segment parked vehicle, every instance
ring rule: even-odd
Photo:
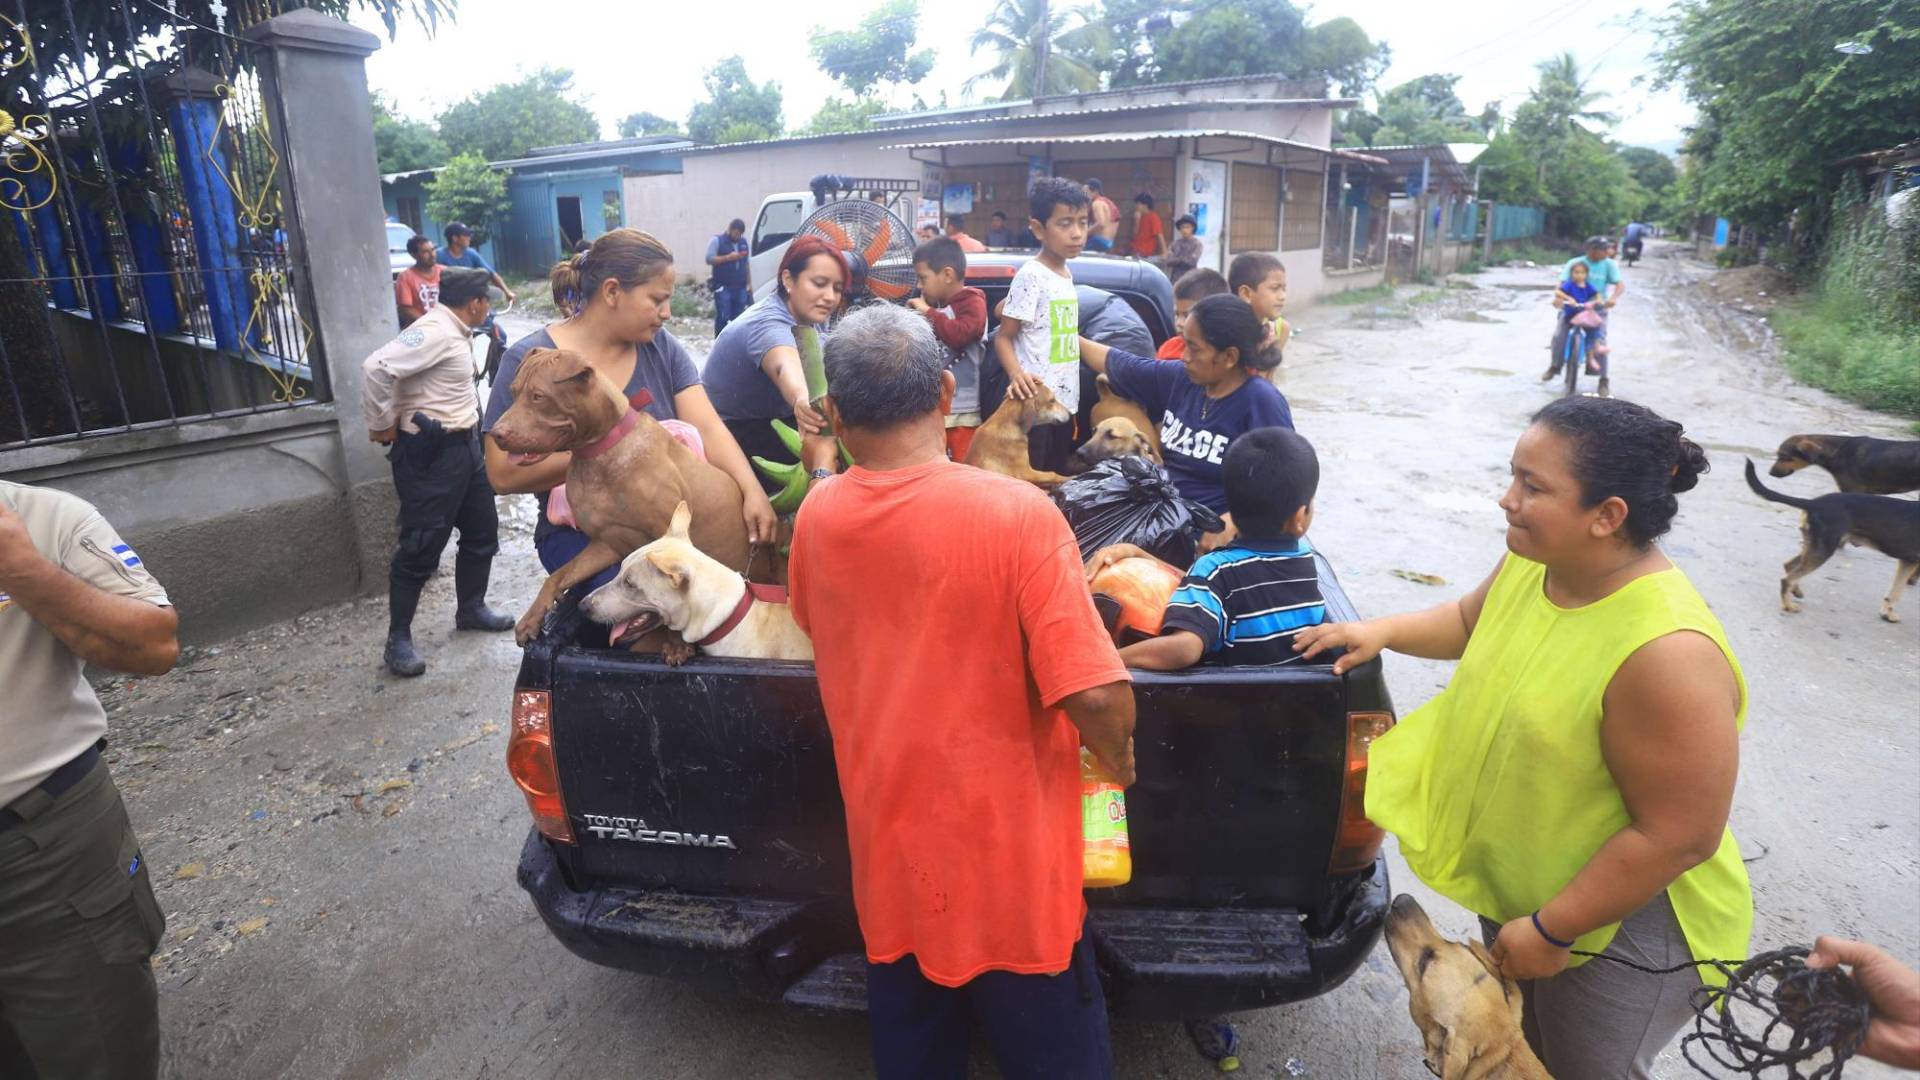
[[[517,877],[552,934],[572,952],[596,963],[817,1011],[856,1012],[866,1008],[864,955],[851,897],[849,853],[831,740],[811,664],[701,658],[675,669],[654,658],[605,648],[606,629],[589,624],[568,597],[525,652],[514,692],[508,765],[535,821],[520,855]],[[1369,745],[1395,718],[1377,659],[1340,676],[1326,662],[1276,669],[1203,667],[1176,674],[1136,673],[1138,783],[1127,794],[1135,876],[1128,886],[1088,891],[1089,925],[1111,1009],[1120,1016],[1191,1017],[1277,1005],[1327,992],[1349,976],[1376,944],[1391,894],[1378,831],[1362,814]],[[1358,618],[1329,566],[1320,563],[1321,586],[1334,619]]]
[[[390,262],[391,277],[396,281],[400,272],[413,265],[415,260],[407,251],[407,243],[416,234],[410,226],[389,219],[385,224],[385,229]]]

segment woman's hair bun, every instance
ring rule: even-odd
[[[1682,435],[1678,439],[1678,453],[1669,487],[1672,492],[1679,493],[1693,489],[1697,485],[1700,475],[1709,471],[1710,465],[1706,453],[1700,445]]]

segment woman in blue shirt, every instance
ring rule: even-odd
[[[808,328],[817,332],[841,307],[850,276],[844,255],[817,237],[801,237],[791,244],[777,271],[775,290],[728,324],[713,343],[703,372],[715,407],[738,444],[749,454],[776,462],[791,463],[796,460],[770,427],[774,419],[795,427],[807,437],[802,450],[813,472],[830,471],[837,455],[833,440],[820,437],[826,422],[812,406],[796,333]],[[762,479],[769,491],[777,487],[772,480]]]
[[[1159,425],[1165,468],[1183,496],[1220,513],[1227,524],[1226,531],[1208,536],[1201,545],[1208,551],[1237,535],[1226,506],[1222,462],[1232,439],[1248,431],[1273,426],[1293,429],[1289,403],[1265,375],[1280,363],[1280,355],[1262,322],[1245,301],[1230,295],[1215,295],[1197,302],[1185,325],[1186,356],[1182,363],[1157,360],[1114,349],[1082,337],[1080,358],[1090,369],[1108,376],[1114,390],[1140,404]]]
[[[488,432],[512,403],[512,384],[525,355],[534,348],[558,348],[578,353],[631,397],[644,389],[652,398],[643,408],[657,420],[682,419],[701,434],[707,460],[734,479],[744,495],[743,512],[749,539],[762,545],[775,543],[777,518],[747,459],[712,406],[691,357],[666,327],[675,280],[671,254],[655,237],[630,227],[603,233],[588,250],[556,265],[550,277],[555,303],[568,316],[516,342],[503,357],[481,425]],[[497,494],[536,493],[540,510],[533,538],[543,566],[552,573],[587,546],[585,533],[547,521],[547,491],[564,482],[572,455],[558,452],[532,464],[518,464],[491,439],[484,440],[487,474]],[[616,566],[594,580],[610,580]]]

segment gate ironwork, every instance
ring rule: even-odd
[[[0,450],[306,406],[329,398],[325,366],[311,325],[300,239],[293,235],[294,192],[275,144],[281,110],[263,95],[257,72],[266,54],[236,34],[280,11],[278,0],[59,0],[0,0],[0,228]]]

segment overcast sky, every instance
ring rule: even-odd
[[[780,82],[789,127],[802,125],[837,85],[813,65],[806,42],[813,26],[851,27],[872,4],[802,4],[787,0],[645,0],[459,0],[459,20],[433,38],[412,25],[368,61],[371,83],[409,115],[426,119],[475,91],[545,65],[571,67],[580,96],[600,117],[609,138],[619,117],[644,110],[681,120],[703,95],[702,72],[725,55],[742,54],[752,78]],[[1572,50],[1621,120],[1611,135],[1624,142],[1672,151],[1694,112],[1675,91],[1653,92],[1655,25],[1666,5],[1596,17],[1593,4],[1552,0],[1487,0],[1449,7],[1426,0],[1378,0],[1365,4],[1315,4],[1311,22],[1348,14],[1392,48],[1393,64],[1379,84],[1384,88],[1429,73],[1460,74],[1459,93],[1471,112],[1498,99],[1510,114],[1535,80],[1534,63],[1563,50]],[[938,64],[919,90],[932,102],[945,90],[952,105],[996,96],[997,87],[967,96],[965,81],[990,63],[988,55],[969,56],[966,42],[991,8],[990,0],[940,0],[924,3],[919,43],[937,49]],[[361,24],[384,34],[376,18],[361,16]]]

